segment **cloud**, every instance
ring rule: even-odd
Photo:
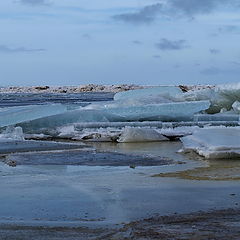
[[[151,57],[158,59],[162,58],[161,57],[160,55],[154,55]]]
[[[223,26],[218,28],[218,32],[221,33],[225,33],[229,34],[227,33],[233,33],[234,35],[234,33],[238,34],[240,33],[240,29],[239,26],[231,25],[226,25],[228,26]]]
[[[167,2],[169,3],[169,5],[172,10],[176,10],[181,13],[185,15],[193,16],[197,14],[207,14],[211,12],[217,7],[222,4],[224,4],[224,5],[229,3],[229,0],[171,0]],[[234,0],[230,0],[233,1],[234,3]]]
[[[239,67],[235,68],[225,68],[227,69],[214,67],[210,67],[205,69],[204,69],[199,73],[206,75],[220,75],[218,74],[226,75],[226,74],[230,75],[234,75],[238,74],[238,76],[240,72],[240,68]]]
[[[0,53],[23,53],[38,52],[47,51],[44,49],[28,49],[24,47],[12,48],[9,47],[5,45],[0,45]]]
[[[193,18],[197,15],[204,15],[209,14],[215,10],[220,7],[229,7],[240,8],[240,0],[166,0],[155,4],[146,6],[142,8],[135,12],[129,13],[125,13],[112,16],[115,20],[119,20],[127,23],[136,24],[147,24],[151,23],[160,15],[170,18],[189,17]]]
[[[87,39],[88,40],[92,38],[92,36],[91,35],[86,33],[87,34],[82,34],[82,38]]]
[[[181,39],[179,40],[173,40],[173,41],[163,38],[159,42],[155,44],[157,48],[163,51],[176,50],[180,50],[190,47],[186,44],[186,40]]]
[[[131,42],[134,44],[139,45],[143,44],[142,43],[142,42],[138,40],[135,40]]]
[[[230,61],[230,63],[235,65],[240,66],[240,62],[236,61]]]
[[[129,23],[136,24],[147,24],[153,22],[162,9],[162,4],[158,3],[156,4],[150,5],[143,8],[138,11],[133,13],[129,13],[121,14],[113,16],[114,19]]]
[[[214,67],[210,67],[205,69],[204,69],[201,71],[200,72],[201,74],[208,75],[217,75],[222,73],[223,71],[221,69]]]
[[[221,51],[218,49],[209,49],[209,52],[214,55],[219,54]]]
[[[49,1],[47,0],[21,0],[19,1],[23,4],[35,6],[38,5],[49,5]]]

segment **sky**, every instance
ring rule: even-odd
[[[0,2],[0,86],[70,85],[93,84],[133,84],[150,85],[173,84],[219,84],[240,81],[240,0],[90,0],[9,0]]]

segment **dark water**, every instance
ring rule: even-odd
[[[73,104],[77,104],[84,105],[89,102],[102,101],[108,101],[113,99],[114,93],[99,93],[92,92],[88,93],[74,93],[68,94],[60,93],[62,94],[56,93],[58,94],[48,93],[41,94],[23,93],[15,93],[5,94],[1,93],[0,96],[0,107],[22,106],[31,105],[35,105],[51,103]]]

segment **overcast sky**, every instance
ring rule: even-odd
[[[0,2],[0,86],[11,85],[74,85],[91,83],[100,84],[121,84],[119,83],[152,85],[167,84],[217,84],[240,81],[240,0],[9,0]]]

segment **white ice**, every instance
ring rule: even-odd
[[[232,84],[220,85],[213,88],[211,88],[199,90],[190,91],[186,93],[184,93],[184,98],[186,101],[190,101],[209,100],[211,103],[211,105],[209,109],[208,108],[208,113],[217,113],[221,111],[221,109],[225,108],[225,109],[229,110],[232,108],[232,104],[236,101],[240,101],[240,83],[236,83]]]
[[[10,140],[24,140],[24,136],[23,131],[21,127],[16,127],[10,126],[0,134],[0,142],[2,142]]]
[[[217,127],[213,128],[206,128],[197,130],[191,135],[181,138],[181,140],[184,146],[184,150],[189,151],[187,150],[192,150],[196,152],[200,155],[206,158],[240,158],[240,127],[231,128],[229,127]]]
[[[117,141],[120,142],[124,143],[137,142],[149,142],[164,141],[169,140],[161,134],[156,130],[149,128],[128,128],[130,127],[126,128],[121,132],[120,136]]]

